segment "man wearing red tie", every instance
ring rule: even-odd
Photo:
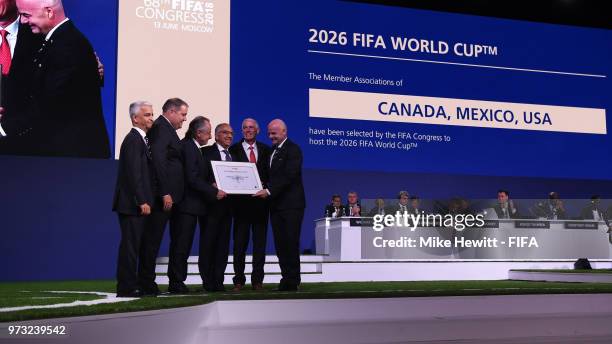
[[[269,206],[268,200],[241,195],[235,197],[234,210],[234,233],[233,265],[235,275],[233,279],[234,286],[233,291],[240,291],[246,283],[245,271],[245,257],[251,231],[253,235],[253,253],[251,281],[253,290],[261,290],[263,282]],[[245,118],[242,123],[242,129],[243,139],[229,148],[230,152],[237,162],[250,162],[256,164],[264,189],[267,184],[268,162],[271,151],[269,146],[255,139],[260,131],[257,121],[251,118]]]
[[[42,42],[42,37],[35,36],[28,25],[20,24],[19,16],[15,0],[0,0],[0,63],[2,67],[2,79],[0,113],[0,153],[13,153],[18,147],[17,138],[11,137],[23,124],[23,116],[18,115],[27,106],[27,87],[32,74],[31,62],[35,51]]]
[[[17,48],[10,64],[10,74],[14,73],[19,61],[26,66],[15,75],[22,86],[8,83],[8,87],[21,94],[7,97],[18,104],[6,104],[7,109],[0,109],[2,126],[7,136],[5,142],[0,142],[0,151],[15,154],[101,158],[108,158],[110,154],[109,140],[102,108],[100,89],[102,85],[99,75],[99,64],[91,44],[66,15],[62,0],[16,0],[20,22],[27,25],[40,44],[33,45],[33,51],[19,58]],[[5,39],[10,45],[11,33],[6,29]],[[6,62],[8,54],[0,52]],[[22,36],[19,32],[17,37],[21,42]],[[22,31],[23,25],[18,30]]]

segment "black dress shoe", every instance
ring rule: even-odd
[[[205,284],[203,286],[204,291],[209,292],[215,292],[216,290],[216,288]]]
[[[143,294],[143,296],[156,296],[160,294],[162,294],[161,293],[157,284],[158,283],[152,282],[154,283],[141,283],[141,288],[140,288]]]
[[[189,288],[183,284],[181,285],[177,285],[169,286],[168,291],[171,294],[187,294],[190,292]]]
[[[279,284],[278,287],[273,291],[283,291],[281,292],[288,291],[298,291],[298,287],[297,285],[293,285]]]
[[[224,286],[222,285],[218,286],[215,289],[216,292],[225,292],[226,290]]]
[[[141,290],[137,289],[134,290],[130,291],[125,291],[117,292],[117,297],[138,298],[139,298],[143,296],[143,292]]]
[[[143,289],[142,292],[142,296],[148,296],[155,297],[159,295],[160,294],[160,290],[157,288],[153,288],[155,289]]]

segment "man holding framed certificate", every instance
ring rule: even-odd
[[[269,176],[267,188],[256,193],[253,197],[270,198],[270,218],[274,235],[275,244],[281,270],[282,278],[278,287],[278,291],[297,291],[301,281],[300,274],[300,235],[305,205],[305,197],[302,179],[302,168],[303,156],[299,146],[287,138],[287,125],[280,119],[275,119],[268,124],[268,135],[273,144],[273,151],[269,160]]]
[[[240,291],[246,283],[246,277],[244,273],[246,252],[251,234],[253,239],[252,265],[251,282],[253,291],[263,289],[264,270],[269,212],[269,203],[267,199],[254,198],[247,195],[238,195],[235,200],[233,237],[234,241],[233,258],[234,276],[233,280],[234,286],[233,291]],[[242,123],[242,129],[243,139],[230,147],[230,152],[233,158],[237,161],[250,164],[256,166],[259,176],[264,187],[266,187],[269,158],[271,151],[269,146],[256,140],[260,130],[257,121],[251,118],[245,118]]]
[[[198,265],[204,288],[208,292],[224,291],[224,275],[227,265],[232,217],[233,197],[225,197],[210,204],[205,228],[200,237],[200,244]],[[215,186],[226,193],[240,193],[243,187],[241,176],[250,176],[249,171],[235,170],[231,167],[233,159],[229,149],[233,139],[233,131],[230,125],[225,122],[216,126],[215,131],[215,144],[202,148],[202,155],[205,160],[210,162],[211,173],[209,173],[211,184],[216,182]]]

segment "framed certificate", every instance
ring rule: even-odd
[[[263,189],[259,174],[257,169],[256,164],[248,162],[216,161],[211,161],[214,177],[218,188],[229,194],[254,194]]]

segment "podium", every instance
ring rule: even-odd
[[[324,218],[316,220],[315,232],[316,236],[317,254],[328,254],[327,260],[341,262],[415,260],[491,260],[510,261],[549,260],[574,260],[578,258],[601,259],[610,259],[612,250],[607,226],[604,222],[559,220],[530,220],[511,219],[487,220],[484,227],[458,231],[451,228],[429,227],[417,227],[414,231],[406,227],[387,227],[380,231],[373,231],[373,217],[342,217],[340,218]],[[411,241],[416,243],[416,247],[375,247],[374,240],[378,243],[394,241]],[[443,242],[447,240],[451,242],[451,246],[423,246],[417,244]],[[475,243],[476,247],[455,244]],[[497,244],[487,246],[485,242]]]

